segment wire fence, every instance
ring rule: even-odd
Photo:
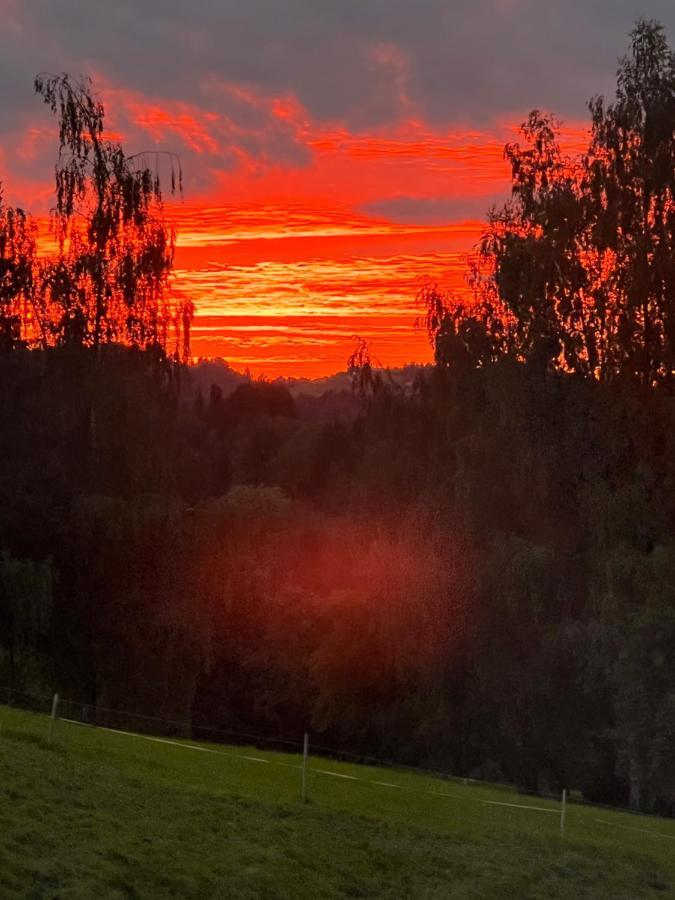
[[[198,752],[235,758],[245,762],[260,763],[286,769],[294,769],[301,773],[301,799],[306,799],[307,774],[311,772],[312,777],[339,779],[346,783],[359,783],[402,793],[442,797],[481,805],[558,816],[561,834],[565,834],[569,798],[564,790],[560,796],[544,792],[520,791],[512,785],[463,777],[312,743],[310,748],[306,742],[275,736],[225,729],[103,707],[44,694],[32,694],[0,686],[0,704],[19,710],[48,716],[47,734],[51,743],[55,723],[59,721],[72,725],[99,729],[147,741]],[[452,785],[521,794],[524,802],[515,802],[453,791]],[[647,834],[659,839],[675,842],[675,835],[595,817],[595,824]],[[383,780],[398,773],[437,779],[437,786],[423,788],[393,780]],[[363,768],[358,774],[327,768],[331,761],[391,770],[389,777]],[[586,803],[575,797],[572,805],[594,812],[605,810],[617,813],[628,813],[625,809]],[[247,745],[273,753],[286,754],[286,759],[255,756],[243,751]],[[665,821],[658,817],[641,814],[635,817],[638,822]],[[312,766],[308,765],[308,752],[311,748]]]
[[[59,697],[58,706],[58,719],[119,731],[132,731],[142,735],[220,743],[249,744],[263,749],[302,753],[304,741],[277,735],[264,735],[244,730],[230,729],[105,707]],[[483,785],[490,788],[558,801],[562,795],[517,787],[510,783],[458,775],[444,770],[412,765],[400,760],[317,743],[312,739],[311,747],[313,755],[356,765],[380,767],[465,784]],[[0,703],[30,711],[50,714],[53,695],[31,694],[0,686]]]

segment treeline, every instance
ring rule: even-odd
[[[590,153],[559,165],[553,130],[537,115],[526,126],[532,146],[508,149],[514,176],[514,199],[492,217],[473,270],[477,301],[465,306],[429,284],[422,295],[437,365],[420,371],[412,387],[373,369],[362,345],[351,359],[355,401],[326,396],[330,417],[306,412],[283,385],[247,381],[224,391],[229,375],[203,390],[198,376],[160,348],[109,341],[55,342],[35,349],[17,342],[0,355],[0,681],[28,691],[49,687],[87,703],[225,730],[297,737],[308,729],[326,745],[475,777],[503,779],[533,790],[579,789],[589,799],[672,815],[675,811],[675,414],[669,320],[675,289],[669,266],[675,112],[675,63],[658,25],[640,22],[620,72],[616,104],[595,103]]]
[[[48,685],[90,704],[237,731],[296,737],[308,728],[329,745],[479,777],[506,779],[536,790],[579,789],[589,798],[671,813],[674,793],[675,499],[674,407],[670,395],[623,390],[505,360],[465,372],[438,368],[421,377],[412,394],[382,385],[350,424],[319,424],[300,419],[285,389],[258,383],[203,402],[190,389],[187,373],[158,374],[146,354],[110,348],[98,358],[56,350],[2,358],[2,457],[0,495],[2,681],[26,690]]]

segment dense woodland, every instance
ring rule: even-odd
[[[675,60],[658,25],[639,21],[618,74],[616,98],[592,100],[588,152],[570,160],[559,151],[554,118],[533,111],[523,129],[523,143],[506,148],[513,175],[512,200],[491,214],[470,267],[471,304],[427,284],[420,293],[421,316],[435,348],[436,364],[397,375],[373,368],[363,344],[350,360],[351,385],[310,397],[301,389],[239,377],[223,364],[185,365],[191,311],[172,301],[169,280],[173,238],[164,221],[157,170],[103,139],[103,112],[85,85],[45,77],[36,86],[61,122],[55,221],[61,239],[56,258],[39,259],[27,215],[0,207],[0,682],[26,691],[52,690],[90,704],[218,728],[297,738],[307,729],[322,744],[480,778],[503,779],[532,790],[579,789],[587,798],[672,815],[675,809]]]

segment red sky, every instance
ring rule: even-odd
[[[285,144],[286,153],[248,154],[242,145],[242,130],[225,112],[169,100],[154,101],[104,82],[101,94],[107,109],[111,136],[127,144],[131,135],[150,149],[170,147],[177,141],[189,148],[188,190],[183,200],[167,204],[178,233],[174,289],[192,299],[196,308],[192,345],[193,356],[223,356],[233,367],[264,375],[321,376],[343,369],[357,335],[371,342],[374,355],[386,366],[428,361],[432,354],[425,334],[415,328],[417,290],[427,276],[447,290],[465,294],[466,255],[479,238],[488,208],[508,195],[508,169],[502,155],[505,142],[517,138],[517,127],[508,121],[494,123],[490,129],[432,127],[412,116],[376,129],[355,131],[340,123],[316,123],[294,96],[264,97],[235,85],[220,86],[220,91],[249,107],[258,118],[246,127],[265,131],[277,151]],[[54,144],[53,123],[29,124],[16,142],[16,156],[27,165]],[[44,205],[51,189],[49,181],[27,179],[21,186],[37,209]],[[566,126],[564,138],[571,150],[583,146],[582,126]],[[211,169],[213,154],[233,154],[227,167]]]
[[[51,203],[57,134],[52,116],[31,93],[32,76],[40,70],[90,73],[106,107],[110,129],[129,152],[167,148],[180,154],[185,177],[185,200],[169,204],[179,232],[174,288],[194,300],[193,355],[222,356],[236,367],[270,375],[319,376],[343,369],[357,334],[371,341],[374,355],[387,366],[431,358],[425,334],[415,331],[415,297],[425,275],[452,291],[464,292],[465,257],[477,240],[488,209],[508,195],[508,172],[502,152],[533,105],[555,110],[566,119],[565,142],[581,147],[585,98],[609,85],[633,15],[627,8],[611,20],[592,14],[580,0],[546,9],[530,0],[459,0],[455,5],[397,0],[289,0],[283,16],[276,0],[196,4],[167,0],[161,16],[130,0],[94,7],[79,0],[0,1],[5,23],[0,39],[3,115],[0,125],[0,175],[6,200],[44,216]]]
[[[344,128],[322,129],[311,123],[295,101],[278,105],[278,114],[291,124],[308,154],[302,163],[255,165],[245,158],[220,178],[214,195],[175,209],[179,238],[175,286],[194,299],[197,311],[193,334],[193,354],[226,357],[234,366],[268,374],[321,375],[343,369],[357,334],[371,341],[374,354],[387,366],[431,358],[426,336],[414,328],[416,314],[415,297],[425,275],[454,292],[465,292],[465,257],[479,237],[488,207],[508,192],[508,173],[503,158],[503,143],[515,135],[507,125],[490,132],[465,129],[438,132],[411,118],[386,131],[354,134]],[[185,128],[194,128],[194,145],[209,139],[209,131],[186,119]],[[420,210],[428,221],[419,223]]]

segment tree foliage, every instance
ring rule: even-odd
[[[20,209],[5,208],[0,200],[0,348],[68,346],[91,349],[116,342],[181,360],[188,359],[192,305],[172,293],[170,281],[175,245],[175,232],[165,214],[159,170],[161,161],[168,158],[171,192],[181,188],[181,168],[172,154],[126,154],[120,144],[106,137],[104,109],[88,80],[76,81],[65,75],[38,75],[34,88],[58,119],[58,154],[55,172],[55,201],[52,223],[58,251],[52,255],[38,252],[36,223]]]
[[[478,364],[506,355],[544,370],[557,369],[604,381],[620,378],[648,386],[672,383],[675,363],[675,58],[658,23],[640,20],[633,31],[628,54],[620,62],[615,100],[608,104],[601,96],[590,100],[591,123],[588,150],[576,159],[563,154],[558,140],[559,124],[555,118],[534,109],[522,127],[524,144],[508,144],[504,154],[511,167],[512,197],[504,207],[494,210],[470,265],[476,303],[463,306],[426,290],[421,298],[428,308],[427,324],[439,359],[447,363],[466,355]]]
[[[122,342],[141,349],[160,348],[184,359],[189,353],[190,306],[170,296],[168,280],[173,263],[175,236],[163,213],[157,153],[154,172],[147,163],[147,154],[127,156],[120,144],[105,138],[103,106],[95,96],[88,81],[75,82],[67,75],[38,75],[34,88],[59,120],[59,150],[56,168],[56,201],[54,223],[60,250],[57,260],[46,266],[42,274],[46,300],[45,306],[56,341],[96,347],[103,343]],[[170,155],[172,192],[181,177]]]
[[[36,243],[34,226],[22,209],[5,207],[0,186],[0,352],[24,346],[32,339],[44,344],[45,336],[42,330],[43,323],[36,295]]]
[[[46,634],[50,623],[52,600],[52,586],[53,576],[50,559],[41,563],[13,558],[7,551],[3,551],[0,558],[0,645],[8,650],[9,658],[9,687],[14,685],[17,654],[27,647],[36,648],[40,638]]]

